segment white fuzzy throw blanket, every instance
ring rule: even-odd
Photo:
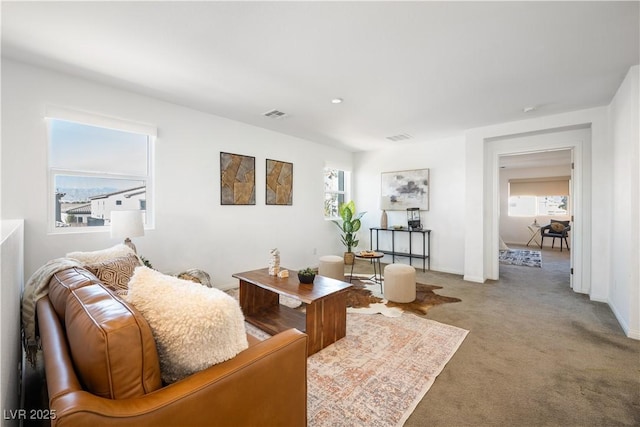
[[[171,383],[216,364],[232,358],[248,347],[243,313],[237,301],[219,289],[206,287],[194,282],[166,275],[146,267],[137,267],[133,276],[129,282],[129,290],[125,299],[136,307],[150,325],[155,339],[159,355],[162,378],[165,382]]]
[[[24,333],[25,346],[27,354],[27,360],[34,366],[37,347],[37,341],[35,331],[35,324],[36,320],[35,306],[37,301],[48,294],[49,289],[48,287],[51,277],[58,272],[69,268],[81,266],[80,262],[74,259],[68,258],[57,258],[48,262],[37,270],[33,274],[26,283],[22,298],[22,305],[21,309],[22,315],[22,322]]]

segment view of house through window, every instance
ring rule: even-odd
[[[57,119],[49,119],[49,168],[50,196],[53,207],[49,217],[54,228],[62,230],[68,227],[85,227],[108,226],[110,222],[111,212],[115,210],[141,210],[146,223],[148,218],[147,189],[150,185],[151,139],[150,135],[113,129]]]
[[[324,217],[330,219],[339,217],[338,209],[339,205],[348,201],[349,197],[348,193],[350,186],[350,174],[348,172],[333,168],[324,168]]]
[[[568,215],[568,196],[511,196],[509,199],[508,216],[539,216]]]

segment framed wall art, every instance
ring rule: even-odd
[[[405,210],[408,208],[418,208],[425,211],[429,210],[429,169],[418,169],[416,170],[411,170],[391,172],[383,172],[381,175],[381,209],[386,210]]]
[[[266,190],[266,205],[292,205],[293,181],[293,163],[291,163],[270,159],[266,159],[266,182],[265,186]]]
[[[222,152],[220,154],[220,191],[221,205],[255,205],[255,157]]]

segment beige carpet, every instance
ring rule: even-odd
[[[401,426],[411,414],[463,341],[469,331],[426,319],[407,313],[399,317],[389,317],[348,313],[347,318],[347,336],[308,358],[308,426]],[[247,330],[260,338],[265,334],[248,324]]]

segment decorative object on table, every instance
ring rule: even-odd
[[[361,225],[360,218],[367,212],[356,213],[355,203],[351,201],[344,203],[339,206],[339,214],[343,221],[333,220],[337,227],[344,233],[341,237],[341,241],[347,248],[347,252],[344,253],[345,264],[349,265],[353,264],[355,257],[352,252],[352,248],[357,246],[359,242],[356,238],[356,232],[360,229]]]
[[[206,272],[202,270],[198,269],[189,269],[177,275],[177,277],[184,280],[188,280],[193,282],[202,284],[204,286],[211,288],[213,287],[211,282],[210,275]]]
[[[266,192],[265,199],[267,205],[292,205],[293,173],[293,163],[284,162],[270,159],[266,159]]]
[[[112,210],[110,216],[110,230],[112,238],[125,238],[124,244],[130,247],[133,251],[137,253],[137,250],[130,238],[144,236],[144,227],[142,214],[142,210]]]
[[[413,208],[407,208],[407,212],[408,228],[410,230],[420,230],[422,229],[420,217],[420,213],[419,208],[415,207]]]
[[[220,152],[220,195],[221,205],[255,205],[255,157]]]
[[[273,248],[275,249],[271,249],[270,253],[271,257],[269,263],[269,275],[273,276],[277,276],[280,270],[280,254],[278,248]]]
[[[360,251],[359,255],[363,257],[373,257],[377,255],[375,251],[371,251],[363,250],[364,251]]]
[[[381,216],[380,224],[380,228],[386,229],[388,226],[388,216],[385,210],[383,210]]]
[[[277,277],[282,278],[288,278],[289,276],[289,271],[285,269],[278,271]]]
[[[383,172],[381,175],[381,209],[386,210],[403,210],[409,207],[418,206],[420,210],[429,211],[429,169],[412,170],[392,172]]]
[[[309,284],[313,283],[316,274],[314,269],[308,267],[297,272],[300,283]]]

